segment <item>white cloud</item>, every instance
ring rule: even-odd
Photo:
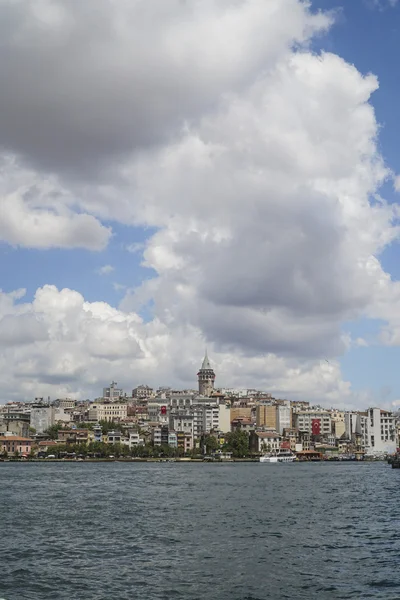
[[[138,253],[144,250],[146,245],[145,244],[144,242],[135,242],[137,243],[133,243],[126,246],[126,250],[131,253]]]
[[[384,10],[390,8],[394,8],[398,5],[398,0],[364,0],[364,1],[369,8],[373,9]]]
[[[108,275],[112,273],[115,270],[113,266],[108,264],[97,269],[97,273],[101,275]]]
[[[102,386],[114,378],[129,391],[132,386],[144,381],[156,385],[168,383],[196,387],[196,374],[202,358],[199,353],[203,340],[201,331],[192,327],[172,330],[158,319],[146,323],[136,314],[117,310],[102,302],[88,303],[78,292],[67,289],[59,290],[52,285],[37,289],[33,302],[17,303],[22,294],[0,294],[0,381],[3,401],[18,398],[30,399],[36,396],[60,397],[67,394],[83,398],[100,394]],[[210,355],[217,373],[218,385],[253,386],[255,381],[261,386],[293,398],[304,398],[338,405],[356,401],[357,397],[351,392],[350,384],[341,380],[339,364],[335,361],[306,362],[302,364],[293,359],[284,359],[270,353],[255,357],[215,351],[210,347]],[[9,333],[3,337],[4,329]]]
[[[101,250],[106,246],[111,235],[111,230],[92,215],[84,212],[77,212],[73,211],[74,197],[52,176],[45,176],[19,166],[17,160],[9,156],[4,156],[0,163],[0,240],[14,246],[45,249],[56,247],[63,248],[85,248],[91,250]]]
[[[0,99],[0,133],[2,144],[41,168],[87,176],[107,172],[111,163],[128,152],[164,141],[189,119],[196,118],[211,108],[228,91],[240,90],[266,70],[294,44],[305,44],[314,32],[325,30],[332,20],[322,13],[313,15],[298,0],[272,0],[267,3],[257,0],[194,0],[190,2],[147,0],[110,2],[106,0],[86,0],[82,2],[32,0],[28,5],[22,0],[0,3],[2,47],[8,58],[0,66],[0,79],[5,83]]]

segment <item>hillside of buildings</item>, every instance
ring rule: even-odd
[[[399,445],[400,431],[400,417],[395,413],[372,406],[363,411],[349,411],[312,406],[309,402],[275,398],[270,393],[254,390],[219,389],[215,387],[215,373],[206,354],[198,374],[198,388],[191,390],[175,390],[165,387],[154,389],[146,385],[139,385],[128,394],[114,382],[102,390],[102,396],[92,400],[79,401],[72,398],[51,399],[37,398],[30,402],[12,402],[0,406],[0,457],[55,457],[59,458],[164,457],[230,456],[241,458],[284,449],[289,449],[303,459],[316,454],[325,458],[366,457],[383,457],[395,453]]]

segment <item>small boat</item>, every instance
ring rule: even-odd
[[[292,450],[285,449],[281,449],[274,452],[268,453],[260,457],[259,461],[262,463],[278,464],[279,463],[289,463],[294,462],[297,456],[290,451]]]

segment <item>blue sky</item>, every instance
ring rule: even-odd
[[[375,108],[377,119],[381,127],[379,135],[381,151],[389,167],[397,173],[400,172],[400,156],[398,150],[398,142],[400,135],[399,105],[398,101],[400,93],[400,74],[398,60],[400,52],[400,5],[393,7],[383,1],[379,7],[369,2],[354,1],[342,2],[335,0],[318,0],[312,3],[314,7],[336,11],[336,24],[322,40],[319,47],[339,55],[354,65],[365,74],[371,72],[379,78],[379,89],[372,95],[371,102]],[[373,341],[370,347],[353,348],[340,359],[344,378],[350,380],[355,390],[369,388],[378,399],[396,399],[400,397],[400,383],[397,376],[398,365],[400,364],[400,348],[386,348],[373,342],[379,332],[381,322],[361,319],[359,322],[346,324],[345,328],[355,337],[366,337]],[[395,281],[400,279],[400,248],[397,242],[385,249],[380,258],[382,265]],[[387,183],[380,192],[387,202],[398,202],[398,195],[393,189],[392,183]]]

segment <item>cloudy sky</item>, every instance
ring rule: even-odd
[[[259,387],[280,396],[340,406],[395,405],[400,397],[400,303],[399,194],[400,190],[398,57],[400,50],[400,5],[394,0],[313,0],[30,0],[0,0],[0,241],[0,402],[44,396],[95,397],[113,378],[128,391],[139,383],[193,387],[206,345],[221,387]]]

